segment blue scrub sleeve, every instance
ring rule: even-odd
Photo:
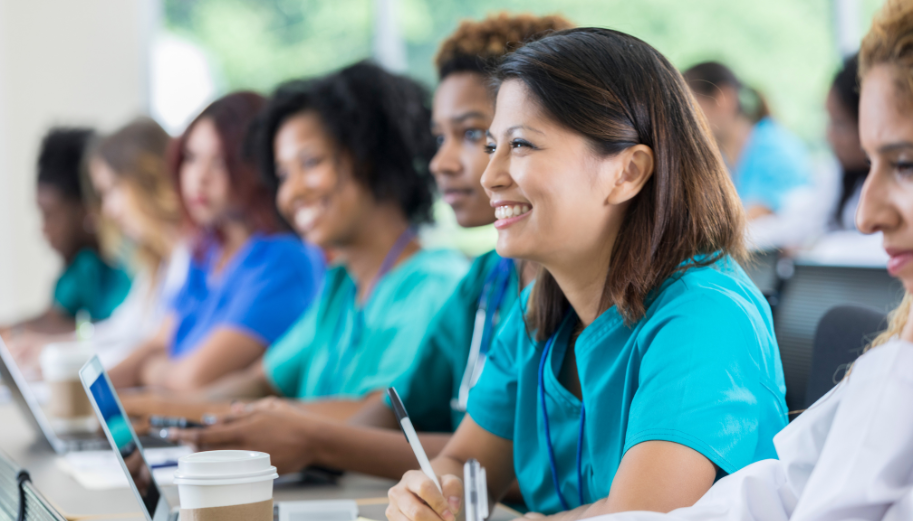
[[[740,167],[741,175],[739,191],[745,205],[761,204],[776,212],[781,208],[785,196],[794,189],[807,183],[809,179],[809,170],[807,159],[800,143],[793,137],[775,123],[770,121],[762,121],[758,125],[750,143],[750,148]]]
[[[238,292],[229,304],[222,325],[238,328],[254,336],[266,346],[270,345],[285,332],[311,303],[317,290],[313,281],[302,273],[302,267],[290,263],[273,262],[259,268],[245,287]]]
[[[476,384],[470,391],[467,413],[477,424],[490,433],[508,440],[513,440],[516,417],[518,379],[520,370],[517,358],[517,351],[523,340],[518,335],[526,335],[526,325],[522,315],[523,309],[520,303],[525,301],[529,294],[528,287],[512,308],[505,323],[493,342],[488,358]]]
[[[721,293],[717,295],[701,295],[661,307],[651,326],[640,333],[638,343],[645,348],[638,377],[638,387],[631,405],[623,452],[642,442],[657,440],[674,442],[691,448],[702,454],[728,474],[752,462],[758,443],[758,425],[761,412],[757,397],[762,393],[769,393],[759,366],[761,343],[747,313],[740,308],[753,305],[738,296]]]
[[[265,354],[263,360],[263,366],[264,372],[273,389],[283,396],[295,398],[300,394],[298,389],[306,363],[305,360],[309,352],[308,347],[316,332],[318,305],[312,305],[300,318]]]

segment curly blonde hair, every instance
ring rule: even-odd
[[[859,72],[860,82],[873,67],[881,65],[891,66],[895,71],[898,94],[913,100],[913,2],[906,0],[887,0],[874,18],[870,29],[862,41],[859,57]],[[870,347],[881,345],[900,335],[907,322],[913,300],[913,295],[907,293],[899,306],[891,313],[887,330],[874,339]]]
[[[447,75],[457,72],[469,72],[486,73],[496,65],[500,58],[527,43],[557,31],[573,28],[574,24],[559,15],[536,16],[531,14],[522,14],[512,15],[502,11],[479,21],[471,20],[463,20],[458,27],[441,45],[435,59],[435,64],[438,71],[439,79],[443,80]]]

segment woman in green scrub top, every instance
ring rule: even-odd
[[[444,492],[424,473],[410,470],[390,492],[389,520],[453,520],[462,512],[464,462],[474,457],[486,469],[490,499],[498,501],[516,478],[529,509],[567,520],[626,510],[666,511],[694,503],[719,477],[760,459],[775,457],[772,436],[787,423],[782,370],[767,303],[736,262],[745,258],[743,232],[745,219],[736,193],[706,125],[679,72],[653,48],[636,38],[612,30],[589,28],[558,32],[508,54],[496,72],[499,89],[487,144],[492,158],[481,180],[496,209],[499,255],[538,262],[543,268],[506,319],[469,400],[468,414],[444,450],[431,462]]]
[[[499,14],[480,21],[465,21],[442,45],[436,60],[440,83],[434,97],[431,129],[439,145],[430,167],[442,195],[454,211],[458,224],[468,228],[490,225],[495,221],[494,211],[479,181],[489,160],[484,148],[484,135],[495,112],[485,73],[502,58],[508,48],[572,25],[561,17]],[[433,456],[445,445],[463,417],[469,388],[476,379],[495,334],[519,295],[520,289],[534,277],[535,268],[531,262],[518,266],[493,251],[479,256],[429,327],[414,361],[401,366],[409,369],[393,382],[406,406],[426,451]],[[385,400],[371,400],[346,425],[292,410],[290,405],[280,402],[268,402],[270,407],[243,414],[245,421],[262,421],[261,449],[269,449],[272,463],[283,469],[296,469],[315,464],[395,479],[416,466],[415,456],[404,442],[395,417]],[[232,424],[201,431],[197,440],[209,448],[254,448],[242,445],[242,439],[223,438],[223,432],[231,433]],[[208,444],[210,436],[218,437],[219,443]],[[290,429],[294,437],[279,434]]]
[[[290,82],[278,88],[259,117],[257,144],[262,172],[278,184],[277,207],[305,240],[332,252],[333,262],[317,300],[265,354],[263,362],[242,377],[219,382],[209,393],[224,398],[276,396],[294,399],[295,406],[343,419],[360,409],[368,399],[388,387],[416,356],[427,326],[466,273],[467,260],[458,252],[421,249],[415,233],[416,226],[431,221],[434,181],[427,168],[435,149],[425,91],[413,81],[363,61],[322,78]],[[219,404],[195,405],[197,412],[219,412]],[[245,432],[250,423],[232,422],[233,429]],[[174,406],[171,413],[186,412]]]

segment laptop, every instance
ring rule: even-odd
[[[35,395],[2,339],[0,339],[0,379],[7,387],[12,398],[28,421],[32,425],[36,432],[41,434],[49,446],[58,454],[65,454],[69,452],[96,450],[108,450],[110,446],[104,436],[97,432],[69,433],[58,433],[54,430],[50,421]],[[175,446],[170,442],[149,437],[149,441],[160,447]]]
[[[147,521],[179,521],[179,510],[173,507],[162,493],[152,476],[152,472],[143,451],[143,445],[137,436],[99,359],[95,355],[80,371],[80,378],[108,441],[115,454]],[[274,521],[355,521],[358,516],[358,507],[354,500],[331,500],[327,501],[311,501],[277,502],[274,506]]]

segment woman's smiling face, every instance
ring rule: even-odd
[[[481,180],[496,211],[498,235],[497,252],[503,256],[533,260],[544,265],[589,254],[600,249],[609,248],[623,216],[626,205],[611,202],[623,170],[625,154],[600,158],[585,137],[562,126],[544,116],[525,86],[517,80],[508,80],[499,88],[495,116],[489,132],[488,148],[492,158]]]
[[[369,191],[353,178],[350,162],[345,154],[341,153],[326,132],[320,118],[314,113],[306,112],[289,117],[280,127],[274,138],[274,150],[279,187],[277,198],[277,205],[284,216],[303,238],[321,247],[334,247],[346,244],[357,231],[361,217],[375,202]]]
[[[862,81],[860,105],[860,133],[862,146],[871,164],[870,171],[864,185],[856,217],[858,229],[865,233],[883,232],[883,247],[890,257],[888,268],[891,275],[900,279],[908,292],[913,292],[913,93],[906,90],[907,83],[900,81],[897,70],[888,65],[879,65],[867,72]]]

